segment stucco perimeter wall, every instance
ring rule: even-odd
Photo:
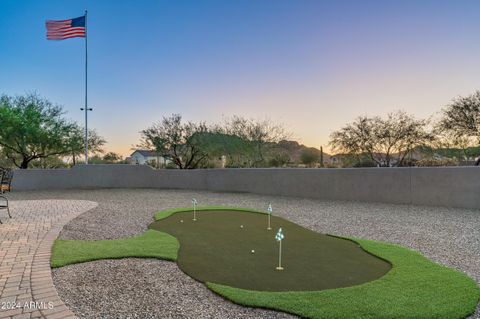
[[[226,192],[242,192],[324,199],[361,201],[472,208],[480,209],[480,167],[408,168],[366,168],[344,169],[222,169],[188,170],[155,170],[145,165],[90,165],[88,166],[76,166],[71,169],[45,170],[16,170],[12,187],[15,191],[49,189],[96,188],[166,188],[204,190]]]

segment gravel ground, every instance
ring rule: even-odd
[[[66,270],[56,270],[54,278],[58,293],[69,307],[73,308],[76,315],[83,318],[209,318],[293,318],[286,314],[266,310],[243,307],[226,301],[208,290],[205,286],[183,273],[174,263],[150,259],[139,259],[129,258],[120,260],[106,260],[68,266]]]
[[[140,189],[125,190],[117,189],[88,190],[11,193],[11,199],[31,199],[54,198],[88,199],[100,203],[96,208],[81,215],[65,226],[59,237],[65,239],[114,239],[128,237],[142,233],[152,220],[153,213],[163,209],[190,205],[191,197],[196,197],[200,205],[230,205],[257,208],[264,208],[269,201],[273,203],[274,213],[315,231],[339,235],[379,240],[402,245],[417,250],[434,261],[466,273],[480,284],[480,211],[448,208],[316,200],[233,193],[220,193],[174,190]],[[240,307],[218,297],[199,283],[182,273],[173,263],[146,259],[125,259],[93,262],[69,266],[54,270],[54,281],[60,296],[71,309],[82,318],[164,318],[284,318],[289,316],[276,312]],[[480,318],[480,308],[474,318]]]

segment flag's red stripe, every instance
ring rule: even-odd
[[[51,32],[63,32],[73,30],[85,30],[85,28],[83,27],[67,27],[69,28],[57,29],[49,29],[46,31]]]
[[[64,34],[74,32],[85,32],[85,29],[70,29],[72,30],[67,30],[59,32],[55,31],[48,31],[47,34]]]
[[[73,38],[85,38],[85,35],[74,35],[76,36],[61,37],[51,38],[47,37],[47,40],[63,40]]]
[[[85,33],[83,32],[71,32],[73,33],[69,33],[61,35],[47,35],[47,37],[63,37],[73,35],[85,35]]]
[[[71,28],[67,29],[59,31],[48,30],[47,33],[48,34],[64,34],[72,32],[85,32],[85,28]]]
[[[46,20],[47,23],[58,23],[67,22],[71,22],[72,20],[73,19],[69,19],[65,20]]]
[[[72,29],[72,27],[70,26],[64,26],[66,27],[56,28],[47,28],[48,31],[52,30],[59,31],[63,30]],[[84,27],[77,27],[75,28],[80,28],[85,29]]]
[[[67,23],[69,24],[55,25],[46,25],[46,28],[49,29],[56,28],[60,28],[71,27],[71,23]]]
[[[85,38],[85,36],[70,36],[72,37],[56,38],[47,38],[47,40],[55,40],[59,41],[73,38]]]
[[[52,22],[46,22],[46,25],[49,26],[57,26],[70,25],[73,23],[70,21],[68,22],[57,23],[55,22],[56,23]]]
[[[47,38],[61,38],[71,36],[85,36],[85,32],[74,32],[70,33],[61,35],[55,35],[47,34]]]
[[[61,39],[71,37],[85,37],[85,34],[69,34],[71,35],[57,36],[47,36],[47,39]]]
[[[46,25],[49,26],[60,26],[67,25],[71,25],[71,20],[70,22],[60,23],[53,23],[53,22],[51,23],[47,22]]]
[[[83,34],[75,33],[76,34],[72,34],[60,36],[48,36],[46,37],[50,39],[57,38],[64,38],[72,36],[74,37],[76,36],[81,37],[85,37],[85,36],[84,32]]]

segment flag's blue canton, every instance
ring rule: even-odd
[[[71,27],[85,27],[85,16],[80,17],[76,18],[75,18],[71,20]]]

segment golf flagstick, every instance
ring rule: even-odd
[[[193,215],[193,221],[194,221],[198,220],[196,218],[196,208],[197,200],[194,198],[192,198],[193,210],[194,214]]]
[[[282,228],[280,228],[277,233],[275,237],[275,238],[279,243],[279,263],[277,268],[275,269],[280,271],[284,269],[281,264],[281,260],[282,246],[282,240],[284,239],[284,235],[282,231]]]
[[[268,211],[268,225],[267,230],[271,230],[271,222],[272,206],[270,202],[267,209]]]

